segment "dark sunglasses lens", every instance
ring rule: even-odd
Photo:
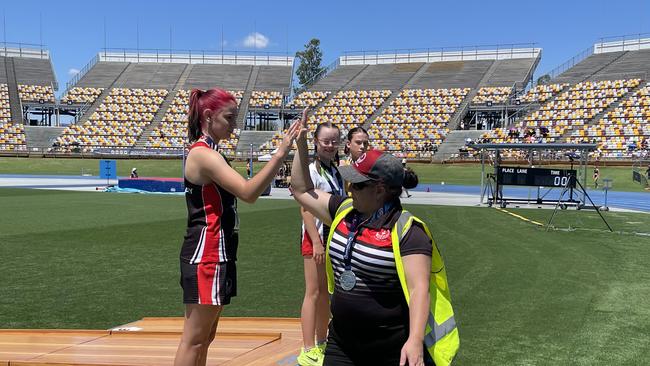
[[[352,183],[351,187],[352,186],[355,190],[361,190],[365,188],[367,184],[367,182],[360,182],[358,183]]]

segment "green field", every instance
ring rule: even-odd
[[[556,221],[578,229],[549,232],[494,209],[433,206],[412,206],[408,208],[429,224],[445,258],[461,336],[461,349],[455,365],[595,365],[646,364],[650,356],[650,235],[650,214],[605,213],[617,233],[607,233],[594,212],[564,211]],[[107,328],[149,316],[178,316],[182,315],[181,292],[178,283],[178,255],[185,227],[186,214],[183,196],[0,189],[0,256],[4,262],[0,270],[0,328]],[[298,243],[300,223],[296,204],[292,201],[260,199],[255,205],[240,204],[241,230],[238,267],[239,295],[225,311],[225,316],[299,316],[303,288],[302,265]],[[511,210],[530,218],[546,222],[550,210]]]
[[[0,174],[33,174],[78,175],[84,174],[98,175],[99,160],[93,159],[30,158],[29,158],[0,158]],[[443,182],[447,184],[480,185],[480,164],[408,164],[418,173],[421,183],[430,183],[437,184]],[[182,170],[182,160],[161,160],[145,159],[143,160],[117,160],[118,176],[129,176],[131,169],[136,166],[141,177],[180,177]],[[613,190],[624,191],[644,191],[642,187],[632,181],[632,167],[600,166],[601,179],[608,178],[613,179]],[[234,166],[241,174],[245,174],[245,162],[233,162]],[[593,166],[588,169],[588,187],[594,187],[591,178]],[[258,171],[264,163],[254,163],[254,170]]]

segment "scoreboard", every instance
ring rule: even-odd
[[[534,168],[519,167],[499,166],[497,172],[497,185],[504,185],[536,186],[553,187],[564,187],[568,185],[569,188],[576,188],[576,170],[566,169],[556,169]]]

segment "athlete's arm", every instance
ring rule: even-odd
[[[313,245],[313,257],[316,263],[319,264],[323,263],[324,257],[324,246],[322,241],[315,221],[315,217],[301,206],[300,210],[301,216],[303,220],[306,233],[309,237]]]
[[[213,150],[205,148],[193,149],[190,153],[199,170],[200,176],[207,178],[225,189],[237,197],[248,203],[254,203],[270,184],[291,149],[293,142],[300,131],[301,126],[298,120],[288,130],[285,134],[276,154],[275,153],[271,159],[255,176],[248,180],[245,179],[231,167],[219,153]]]
[[[326,225],[331,224],[332,220],[328,207],[331,194],[314,188],[309,172],[308,151],[306,136],[307,132],[306,124],[307,122],[307,109],[305,109],[299,122],[302,128],[301,132],[296,139],[297,150],[294,159],[292,167],[291,185],[295,199],[303,208],[319,219]]]
[[[423,254],[413,254],[402,257],[410,299],[409,304],[409,336],[401,351],[401,356],[400,365],[417,365],[421,364],[423,357],[423,339],[430,308],[429,285],[430,279],[431,257]]]

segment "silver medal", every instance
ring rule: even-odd
[[[351,290],[355,287],[356,283],[356,277],[355,273],[351,270],[344,270],[341,275],[339,281],[342,289],[346,291],[350,291]]]

